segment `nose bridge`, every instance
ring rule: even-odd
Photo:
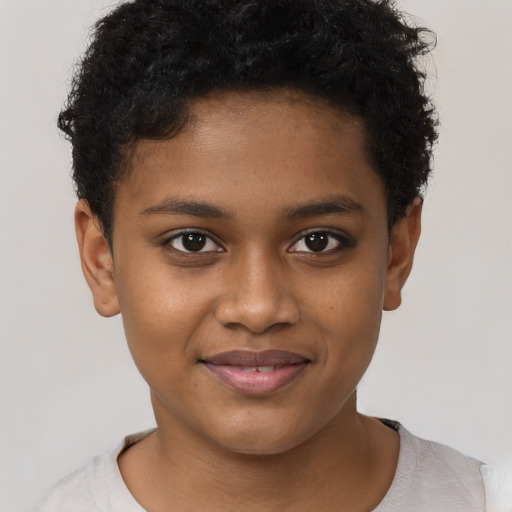
[[[218,320],[226,326],[241,325],[253,332],[261,333],[273,326],[279,324],[293,324],[298,320],[299,310],[289,287],[284,281],[283,264],[278,255],[273,254],[269,251],[253,249],[240,253],[227,272],[225,292],[220,299],[216,311]]]

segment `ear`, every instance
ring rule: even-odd
[[[92,212],[87,201],[82,200],[77,203],[75,210],[75,228],[80,254],[82,270],[93,296],[95,308],[99,314],[105,317],[112,317],[120,312],[115,281],[112,255],[98,219]]]
[[[401,291],[410,273],[412,267],[415,250],[418,242],[421,230],[421,219],[422,203],[420,198],[418,197],[408,206],[404,217],[398,220],[392,228],[389,249],[388,265],[386,273],[386,279],[383,309],[388,311],[397,309],[401,303]]]

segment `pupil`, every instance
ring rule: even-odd
[[[183,236],[182,242],[183,246],[186,250],[191,251],[197,252],[204,248],[206,241],[206,236],[199,233],[190,233]]]
[[[306,236],[305,242],[307,247],[312,251],[318,252],[323,250],[327,247],[328,243],[328,234],[319,232],[321,233],[313,233]]]

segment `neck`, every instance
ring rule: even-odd
[[[335,510],[334,505],[343,504],[344,510],[351,510],[350,503],[362,510],[373,509],[381,500],[392,482],[398,454],[398,438],[394,432],[377,421],[357,413],[355,393],[334,418],[310,439],[281,453],[262,455],[237,453],[218,445],[187,429],[173,418],[167,417],[164,409],[154,403],[158,427],[156,432],[127,451],[119,460],[121,471],[128,487],[136,499],[149,511],[165,510],[169,503],[180,504],[186,509],[231,510]]]

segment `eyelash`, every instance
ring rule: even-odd
[[[346,234],[338,232],[334,232],[328,229],[314,228],[302,233],[288,250],[291,252],[311,254],[331,254],[345,249],[354,247],[355,243],[354,239]],[[223,252],[224,249],[207,233],[197,229],[183,230],[164,241],[163,245],[170,247],[179,254],[185,255]],[[326,241],[326,246],[317,251],[312,250],[296,249],[301,242],[307,247],[308,242],[307,237],[313,235],[321,235],[326,237],[326,240],[321,238],[316,242],[320,241],[320,246]],[[198,235],[205,238],[203,247],[196,251],[187,249],[184,245],[186,235]],[[175,241],[179,241],[180,248],[173,246]],[[209,248],[208,245],[213,245],[217,248]],[[328,247],[333,245],[333,240],[336,247]],[[315,244],[315,239],[310,241]],[[204,250],[205,246],[208,249]]]
[[[179,253],[187,255],[191,254],[214,253],[221,252],[222,249],[218,243],[214,241],[212,237],[206,233],[200,230],[194,229],[188,230],[183,230],[169,238],[162,244],[165,246],[170,246],[171,248]],[[205,238],[205,246],[208,246],[210,244],[214,244],[218,249],[214,249],[202,250],[203,248],[197,251],[189,250],[186,249],[183,244],[187,235],[198,235]],[[181,240],[180,245],[184,248],[182,249],[173,246],[172,243]]]
[[[293,252],[297,252],[309,254],[331,254],[347,248],[355,247],[355,242],[352,238],[345,234],[327,229],[315,228],[302,233],[300,237],[296,241],[289,250]],[[326,241],[327,245],[319,251],[307,250],[292,249],[297,246],[302,242],[306,247],[308,242],[307,238],[313,235],[322,235],[328,238]],[[333,242],[337,245],[334,247],[329,247]]]

